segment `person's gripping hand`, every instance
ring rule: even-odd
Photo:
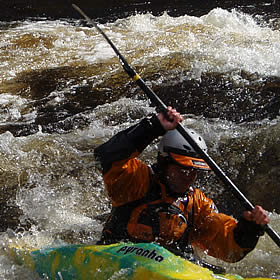
[[[163,113],[159,113],[158,116],[158,118],[162,126],[166,131],[175,129],[180,122],[182,122],[183,118],[180,113],[175,110],[177,109],[175,109],[170,106],[168,106],[167,110],[168,108],[167,114],[169,118],[169,120],[165,118],[165,117]]]
[[[252,211],[246,211],[243,213],[243,217],[247,220],[249,221],[253,221],[257,224],[263,226],[269,223],[270,221],[269,217],[268,217],[267,213],[262,207],[257,205],[257,207],[256,205]]]

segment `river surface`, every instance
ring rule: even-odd
[[[48,20],[43,18],[11,22],[0,22],[0,147],[1,221],[0,279],[38,279],[37,275],[12,260],[6,249],[12,244],[33,248],[70,243],[92,244],[98,240],[106,214],[110,212],[110,204],[105,192],[101,175],[96,168],[93,153],[94,148],[116,133],[155,111],[152,105],[122,69],[113,51],[95,29],[84,26],[82,20]],[[183,124],[200,132],[209,144],[209,152],[236,182],[250,186],[244,192],[269,209],[272,227],[280,233],[279,198],[279,145],[280,127],[279,123],[280,63],[280,18],[276,15],[251,15],[240,11],[215,8],[201,17],[189,16],[172,17],[167,13],[157,16],[148,13],[135,15],[99,25],[146,82],[165,100],[180,110],[185,118]],[[280,250],[265,234],[255,250],[238,264],[219,263],[229,271],[247,277],[259,276],[280,279]],[[212,175],[209,179],[212,185],[203,187],[209,196],[218,199],[220,208],[228,214],[236,215],[241,208],[231,195]],[[156,141],[141,156],[149,164],[156,155]],[[270,195],[264,195],[269,180]],[[264,158],[267,166],[259,163]],[[257,183],[260,189],[253,188]]]

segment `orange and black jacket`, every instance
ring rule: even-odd
[[[228,262],[235,262],[241,259],[256,246],[259,236],[263,234],[263,229],[254,223],[241,219],[238,223],[234,218],[218,212],[212,200],[206,197],[200,190],[191,188],[183,195],[170,192],[168,186],[158,174],[155,167],[149,167],[136,157],[154,140],[165,133],[156,115],[144,119],[136,125],[118,133],[108,141],[95,149],[96,160],[101,164],[105,186],[112,203],[112,212],[104,227],[101,242],[107,244],[125,240],[137,242],[157,242],[166,247],[182,250],[190,244],[206,250],[208,254]]]

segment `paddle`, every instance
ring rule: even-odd
[[[86,15],[79,7],[72,3],[73,8],[75,9],[86,19],[87,23],[91,25],[96,28],[101,35],[102,35],[112,48],[117,56],[123,68],[127,73],[137,84],[144,92],[148,96],[151,101],[161,112],[166,113],[167,111],[167,106],[159,98],[153,91],[150,87],[148,87],[142,79],[137,73],[134,69],[132,69],[128,63],[121,54],[112,42],[103,31],[99,28],[97,24]],[[236,197],[244,206],[247,210],[251,211],[254,207],[250,201],[245,197],[231,180],[227,176],[209,155],[204,151],[203,151],[192,137],[184,128],[180,123],[176,128],[179,132],[191,145],[194,149],[205,161],[209,165],[216,175],[227,186],[231,188],[231,190]],[[278,246],[280,249],[280,237],[269,225],[265,225],[265,230],[266,232]]]

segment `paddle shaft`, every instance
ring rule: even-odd
[[[90,24],[96,28],[101,35],[102,35],[112,48],[117,56],[123,68],[127,73],[137,84],[144,92],[148,96],[151,101],[159,110],[165,114],[167,113],[167,107],[161,100],[154,92],[151,88],[146,85],[146,84],[133,68],[131,68],[127,61],[121,54],[112,42],[103,31],[99,28],[97,24],[92,20],[77,6],[73,4],[73,8],[77,10],[86,20]],[[179,122],[176,128],[180,134],[184,137],[201,157],[208,164],[219,179],[227,186],[231,188],[231,190],[235,196],[243,205],[247,210],[251,211],[254,207],[252,204],[243,194],[237,187],[208,154],[200,148],[200,147],[188,132],[184,128]],[[280,238],[278,234],[268,225],[265,226],[265,231],[278,246],[280,249]]]

